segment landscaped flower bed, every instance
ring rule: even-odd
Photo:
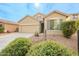
[[[58,43],[51,40],[42,41],[34,43],[35,42],[32,43],[31,39],[23,38],[17,38],[17,39],[10,43],[6,48],[1,51],[0,55],[5,56],[26,56],[24,55],[28,56],[26,55],[35,56],[67,56],[78,55],[76,53],[63,46]]]
[[[71,56],[76,55],[75,52],[74,52],[71,50],[70,50],[67,48],[51,40],[45,40],[47,41],[43,41],[39,43],[35,43],[37,44],[31,46],[30,49],[26,55],[35,56]]]
[[[24,38],[16,38],[14,41],[9,44],[6,48],[1,51],[0,55],[9,56],[23,56],[28,52],[29,48],[31,45],[32,41],[30,39]]]

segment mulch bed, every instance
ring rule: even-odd
[[[77,51],[77,37],[76,32],[75,35],[74,33],[70,39],[66,38],[62,35],[52,34],[51,35],[47,35],[47,39],[50,39],[55,41],[67,47],[76,51]],[[44,40],[44,35],[42,34],[40,34],[39,37],[36,37],[34,36],[30,38],[35,42],[39,42],[38,41]]]

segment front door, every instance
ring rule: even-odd
[[[44,23],[41,23],[41,29],[40,33],[44,33]]]

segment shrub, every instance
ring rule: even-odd
[[[0,33],[4,32],[4,27],[0,27]]]
[[[78,28],[79,30],[79,20],[77,20],[75,24],[77,30]]]
[[[22,38],[16,38],[14,41],[9,44],[6,48],[1,51],[0,55],[9,56],[24,56],[28,51],[31,44],[31,40],[30,39]]]
[[[26,55],[35,56],[66,56],[75,55],[75,53],[62,46],[55,42],[50,40],[48,41],[49,40],[45,41],[42,42],[38,43],[37,43],[34,45],[30,47],[30,49]]]
[[[63,33],[66,38],[70,38],[72,34],[74,34],[76,30],[75,21],[65,21],[67,22],[62,22],[61,27],[61,29]]]

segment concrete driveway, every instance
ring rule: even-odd
[[[12,33],[8,34],[4,36],[0,36],[0,51],[8,45],[11,41],[16,40],[14,39],[20,37],[24,37],[28,38],[32,36],[33,36],[33,34],[27,33]]]

